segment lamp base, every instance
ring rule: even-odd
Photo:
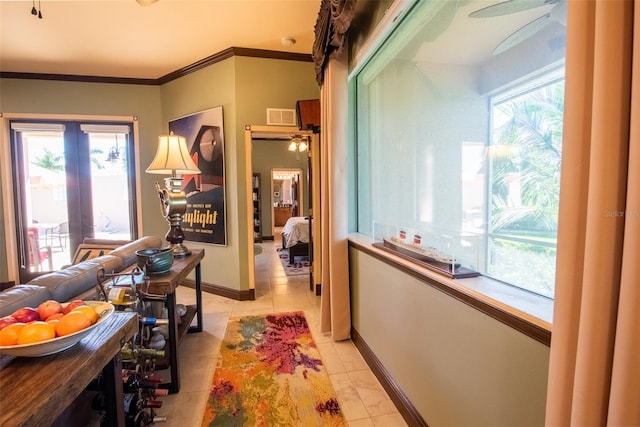
[[[185,236],[182,230],[179,225],[180,217],[178,217],[176,221],[172,222],[171,226],[165,237],[171,248],[174,258],[186,257],[192,253],[183,243]]]
[[[170,244],[174,258],[180,258],[185,257],[191,255],[191,251],[184,244],[180,243],[176,243],[174,244]]]
[[[181,188],[182,178],[173,176],[165,179],[165,188],[162,190],[156,181],[156,186],[160,198],[162,211],[170,225],[170,228],[165,237],[171,248],[174,258],[186,257],[191,254],[190,250],[181,243],[186,239],[184,233],[180,226],[182,221],[182,217],[186,212],[186,206],[187,202],[185,194]]]

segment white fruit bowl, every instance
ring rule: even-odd
[[[98,321],[94,324],[84,329],[68,335],[30,344],[7,346],[0,346],[0,354],[5,354],[23,357],[37,357],[44,356],[60,352],[69,348],[76,344],[110,316],[115,310],[114,306],[110,303],[98,301],[85,301],[87,305],[92,306],[98,314]],[[62,304],[64,308],[67,304]]]

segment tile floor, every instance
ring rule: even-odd
[[[196,427],[200,425],[219,350],[229,318],[250,314],[273,313],[300,310],[304,312],[333,384],[345,418],[351,427],[378,426],[398,427],[407,425],[351,341],[333,342],[330,337],[319,332],[319,320],[320,298],[310,291],[308,276],[286,276],[275,249],[281,242],[262,242],[262,253],[256,256],[256,301],[237,301],[207,293],[203,293],[203,332],[185,335],[180,347],[181,392],[163,398],[163,407],[157,410],[157,414],[168,416],[168,421],[157,426]],[[193,289],[180,286],[177,290],[177,302],[185,304],[195,304],[195,294]]]

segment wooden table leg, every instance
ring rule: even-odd
[[[175,292],[172,292],[166,295],[166,300],[165,304],[168,310],[169,326],[168,324],[169,334],[168,344],[169,348],[169,360],[170,366],[171,382],[163,384],[160,387],[168,389],[170,393],[178,393],[180,389],[180,384],[178,360],[178,326],[176,320],[176,301]]]
[[[123,385],[121,356],[119,353],[103,368],[105,407],[105,426],[115,426],[124,427],[125,425]]]
[[[188,333],[197,332],[201,332],[203,327],[202,301],[201,280],[201,265],[202,264],[198,263],[195,268],[195,281],[196,303],[196,310],[197,324],[188,328]]]

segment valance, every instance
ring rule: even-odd
[[[349,28],[355,13],[356,0],[322,0],[318,16],[314,30],[315,32],[315,39],[312,52],[312,56],[315,64],[316,78],[318,85],[322,86],[324,75],[324,69],[328,61],[333,53],[340,54],[346,41],[346,34]]]

